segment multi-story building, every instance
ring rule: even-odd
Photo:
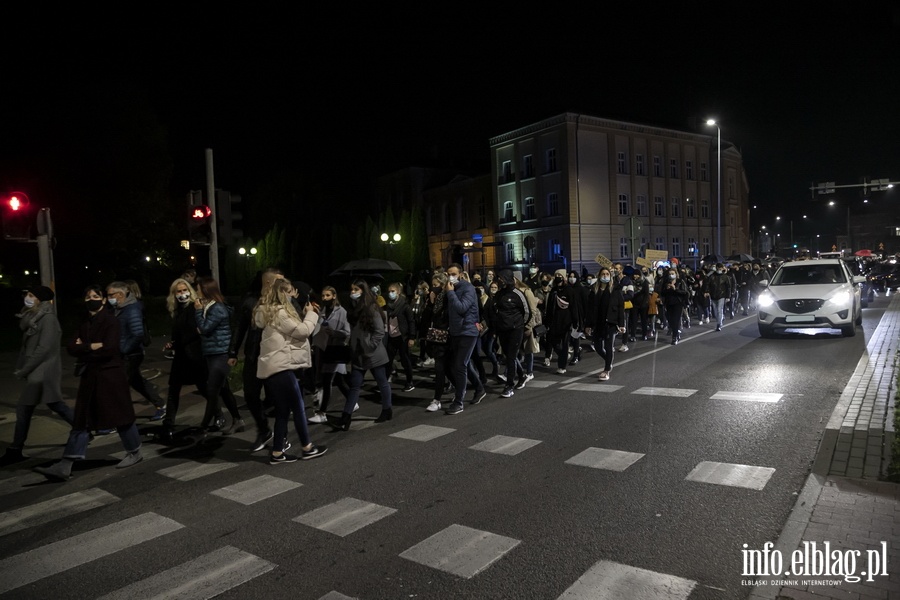
[[[721,249],[717,248],[719,209],[716,137],[571,113],[567,113],[491,138],[493,199],[498,217],[495,238],[501,244],[493,265],[518,269],[535,262],[544,270],[560,268],[596,271],[595,257],[600,253],[615,262],[632,263],[647,250],[660,250],[689,263],[710,254],[750,253],[748,185],[739,150],[723,141],[721,191]]]

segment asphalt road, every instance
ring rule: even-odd
[[[270,467],[265,453],[249,454],[252,431],[180,449],[146,443],[151,458],[124,472],[111,467],[121,447],[116,437],[98,438],[68,484],[49,484],[28,470],[42,458],[0,472],[0,588],[11,598],[94,598],[157,576],[125,596],[147,597],[160,588],[169,597],[209,597],[209,590],[222,590],[222,598],[294,597],[374,598],[745,598],[751,589],[741,585],[742,550],[776,541],[811,465],[820,435],[888,301],[879,297],[864,313],[863,330],[855,337],[793,335],[768,341],[759,338],[754,317],[729,320],[723,332],[694,324],[679,346],[638,341],[629,353],[617,353],[610,382],[597,383],[598,358],[590,352],[563,377],[540,365],[534,382],[508,399],[500,398],[498,385],[483,403],[455,416],[424,412],[431,395],[423,369],[416,390],[405,395],[395,387],[395,419],[387,424],[371,424],[379,409],[373,391],[367,392],[351,432],[331,433],[325,425],[310,425],[315,441],[329,445],[329,454],[318,460]],[[48,415],[36,419],[34,436],[47,442],[28,449],[32,455],[58,456],[66,431]],[[79,492],[101,495],[103,506],[75,511],[70,495]],[[200,398],[189,396],[182,423],[199,421]],[[14,405],[14,384],[4,380],[2,412]],[[0,421],[0,440],[11,440],[11,426]],[[151,352],[149,368],[167,365]],[[240,559],[228,563],[222,552],[238,553]],[[208,591],[196,596],[186,593],[192,585]],[[211,553],[211,564],[190,562]],[[702,478],[725,474],[722,483]],[[193,479],[181,469],[198,468]]]

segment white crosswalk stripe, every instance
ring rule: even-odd
[[[774,468],[706,461],[700,463],[687,475],[686,480],[735,487],[747,488],[761,491],[775,472]]]
[[[641,395],[659,396],[680,397],[684,398],[689,397],[697,392],[699,390],[676,388],[646,387],[642,387],[632,392],[632,394]]]
[[[214,551],[103,596],[100,600],[131,600],[137,598],[144,600],[166,600],[172,598],[180,600],[207,600],[243,584],[276,568],[275,564],[231,546],[227,546]]]
[[[400,557],[468,579],[487,568],[507,553],[520,544],[519,540],[492,533],[454,524],[426,539],[401,553]]]
[[[719,391],[710,398],[714,400],[732,400],[756,402],[765,402],[772,403],[779,402],[784,394],[776,393],[746,392],[726,391]]]
[[[395,509],[348,497],[326,506],[314,510],[297,517],[292,520],[341,537],[346,536],[397,512]]]
[[[118,501],[119,498],[101,489],[94,488],[70,494],[0,514],[0,536],[23,530],[33,526],[41,525],[67,516],[83,512]]]
[[[264,475],[215,490],[209,493],[246,505],[250,505],[302,486],[301,483],[268,475]]]
[[[0,561],[0,594],[40,580],[178,530],[184,526],[171,519],[149,512],[117,522],[4,559]]]
[[[558,598],[558,600],[619,600],[623,598],[639,598],[643,600],[686,600],[696,585],[694,581],[613,562],[604,560],[599,562],[592,567]]]
[[[237,467],[237,463],[219,462],[201,463],[191,461],[156,471],[159,474],[183,482],[194,480],[212,474],[217,473],[230,468]]]

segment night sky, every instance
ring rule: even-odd
[[[103,175],[122,166],[121,149],[115,162],[100,148],[122,130],[162,128],[172,164],[171,194],[204,187],[204,148],[215,151],[217,186],[251,197],[287,171],[341,176],[335,202],[366,202],[359,194],[374,177],[408,166],[454,166],[473,175],[488,172],[490,137],[568,111],[715,135],[715,129],[703,126],[708,116],[720,120],[723,138],[742,149],[752,200],[762,211],[796,218],[821,206],[808,201],[811,181],[857,182],[861,176],[900,179],[900,13],[893,2],[823,3],[785,8],[790,3],[682,4],[650,10],[510,5],[495,13],[479,5],[443,11],[422,7],[301,9],[289,14],[249,12],[178,12],[135,16],[131,8],[101,17],[41,15],[40,19],[22,18],[4,32],[2,122],[0,188],[54,190],[44,202],[69,218],[93,215],[116,200]]]

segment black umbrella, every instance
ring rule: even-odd
[[[730,262],[738,262],[742,263],[747,262],[752,263],[755,259],[748,254],[743,253],[739,253],[731,256],[726,259]]]
[[[403,270],[397,263],[388,260],[372,258],[368,258],[349,261],[330,274],[335,275],[360,275],[375,274],[383,272],[394,272]]]
[[[701,263],[705,264],[714,263],[712,264],[718,263],[722,263],[726,262],[725,258],[720,255],[716,254],[712,254],[705,256],[701,259]]]

